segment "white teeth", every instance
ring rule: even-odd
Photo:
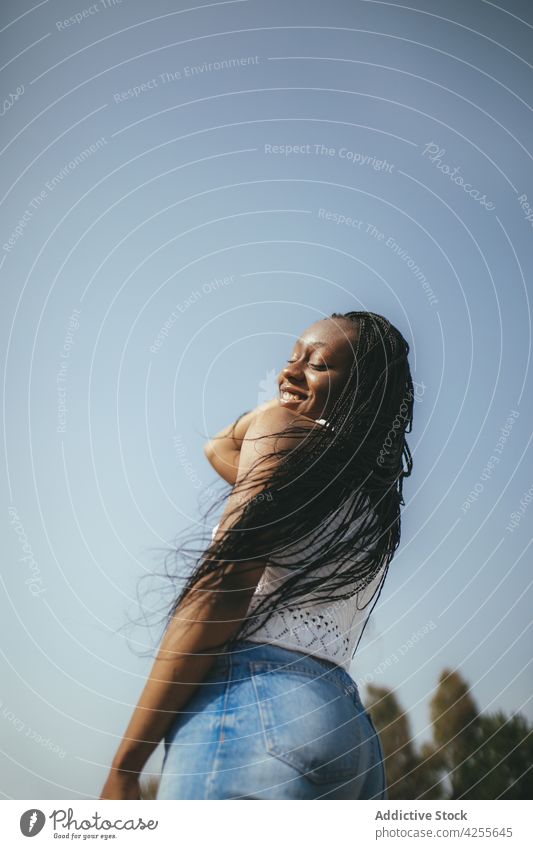
[[[283,400],[300,400],[299,396],[297,396],[294,394],[287,391],[283,391],[282,396]]]

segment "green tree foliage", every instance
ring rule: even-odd
[[[371,701],[368,710],[379,733],[384,753],[389,799],[415,799],[419,798],[438,799],[445,797],[444,788],[441,783],[442,761],[436,753],[423,747],[419,753],[413,744],[409,717],[400,706],[395,696],[390,690],[372,685],[368,685],[367,690]]]
[[[494,714],[481,714],[466,682],[458,671],[446,669],[440,675],[437,689],[430,703],[432,738],[417,749],[413,742],[408,718],[394,694],[388,689],[371,685],[367,688],[369,699],[368,710],[380,735],[384,753],[390,799],[531,799],[533,791],[533,729],[520,713],[507,717],[500,711]]]
[[[482,743],[478,750],[472,753],[470,760],[472,770],[477,777],[476,783],[471,785],[462,798],[473,799],[533,799],[533,728],[529,726],[526,719],[519,713],[507,718],[502,711],[493,714],[482,715],[480,719]]]
[[[465,795],[478,779],[471,756],[482,744],[481,729],[478,708],[467,684],[459,672],[446,669],[440,675],[438,688],[430,703],[430,714],[432,722],[434,750],[440,753],[451,787],[448,798],[453,799],[465,798]]]

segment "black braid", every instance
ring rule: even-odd
[[[296,606],[304,601],[306,605],[349,599],[369,585],[382,572],[378,598],[391,561],[400,542],[401,528],[400,508],[403,503],[403,479],[412,473],[412,457],[404,435],[412,430],[414,391],[408,360],[409,346],[401,334],[387,319],[373,312],[332,313],[331,318],[343,323],[351,340],[355,332],[354,362],[347,380],[328,417],[328,426],[302,430],[294,423],[289,430],[303,437],[293,449],[274,453],[280,462],[264,477],[261,497],[249,500],[236,523],[217,541],[206,546],[203,536],[200,552],[183,544],[169,552],[177,560],[185,561],[192,552],[193,566],[166,616],[165,629],[187,593],[203,577],[217,572],[220,578],[228,564],[248,560],[263,560],[272,567],[289,540],[291,549],[301,540],[301,548],[295,552],[292,564],[283,563],[284,578],[259,604],[226,646],[252,635],[275,611]],[[339,526],[330,522],[343,505],[346,511]],[[226,497],[226,492],[203,514],[205,519]],[[259,468],[252,469],[254,483],[258,482]],[[305,536],[315,534],[312,550]],[[241,493],[246,487],[246,480],[238,485]],[[350,536],[349,529],[356,527],[358,533]]]

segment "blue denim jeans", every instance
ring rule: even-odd
[[[372,719],[362,704],[356,683],[342,667],[328,661],[274,645],[240,640],[233,650],[217,657],[207,677],[175,718],[164,739],[165,753],[157,799],[388,799],[382,745]]]

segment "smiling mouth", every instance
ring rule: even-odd
[[[280,396],[283,401],[301,401],[305,400],[305,396],[300,395],[290,392],[286,390],[282,390]]]

